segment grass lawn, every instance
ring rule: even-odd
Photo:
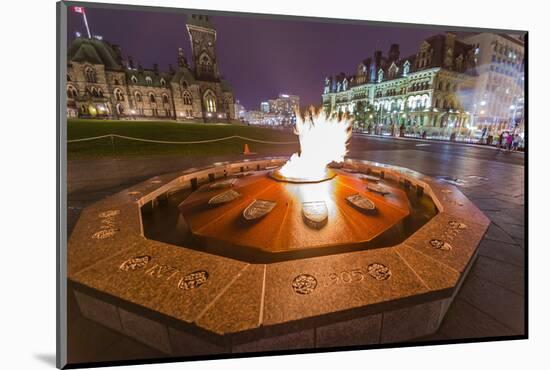
[[[192,141],[213,139],[236,135],[244,136],[255,139],[279,142],[297,141],[297,137],[290,131],[281,131],[235,124],[180,123],[161,121],[120,121],[69,119],[67,131],[68,140],[99,136],[109,134],[115,134],[139,138],[169,141]],[[263,144],[236,139],[211,143],[180,145],[182,144],[164,144],[140,142],[118,138],[111,139],[109,137],[91,141],[71,143],[67,144],[68,159],[93,158],[123,156],[180,155],[192,156],[242,154],[244,143],[248,143],[251,151],[264,155],[290,153],[298,150],[298,144],[285,145],[271,144]]]

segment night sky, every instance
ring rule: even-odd
[[[354,73],[358,64],[373,53],[375,49],[380,49],[386,54],[391,43],[400,43],[401,57],[415,54],[421,41],[428,37],[441,32],[433,29],[341,24],[331,24],[300,20],[253,19],[248,17],[230,16],[212,16],[211,20],[217,31],[217,50],[219,67],[224,78],[228,80],[233,88],[235,96],[248,110],[259,109],[260,102],[275,97],[280,93],[300,95],[302,106],[320,104],[324,77],[342,72],[349,74]],[[189,37],[185,26],[186,16],[181,13],[173,13],[85,8],[92,35],[100,35],[111,43],[120,45],[124,57],[131,56],[145,68],[152,68],[153,63],[158,63],[161,70],[167,71],[170,63],[176,68],[177,47],[183,47],[187,58],[191,64]],[[71,9],[68,13],[68,41],[74,40],[76,31],[86,34],[82,16]]]

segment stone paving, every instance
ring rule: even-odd
[[[524,313],[525,293],[525,261],[524,166],[503,161],[482,159],[467,155],[454,156],[452,152],[444,151],[392,148],[392,150],[352,150],[351,156],[407,167],[430,176],[449,176],[465,181],[459,188],[466,195],[493,221],[480,245],[478,258],[436,334],[417,341],[430,340],[473,338],[521,335],[525,333]],[[122,168],[117,177],[102,176],[96,169],[105,167],[105,161],[69,163],[69,181],[74,180],[75,186],[69,186],[68,217],[68,231],[72,229],[82,208],[98,200],[154,175],[188,167],[198,167],[201,161],[180,159],[172,161],[165,158],[127,159],[117,163],[117,167]],[[68,300],[69,322],[69,362],[106,361],[118,359],[152,358],[165,356],[160,352],[85,319],[78,312],[74,298],[71,294]],[[85,173],[104,180],[97,183],[90,182]],[[104,173],[113,170],[107,166]],[[503,156],[511,154],[497,153]],[[229,159],[238,159],[242,156]]]

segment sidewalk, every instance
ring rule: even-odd
[[[458,145],[489,149],[494,150],[502,150],[493,145],[479,144],[466,142],[445,140],[443,139],[427,139],[412,137],[405,137],[386,135],[379,135],[369,134],[358,132],[354,132],[353,135],[359,137],[364,137],[376,139],[385,139],[389,140],[394,139],[405,141],[413,141],[425,143],[436,143],[443,144]],[[518,151],[514,152],[524,154],[524,151]]]

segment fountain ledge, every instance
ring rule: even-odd
[[[140,208],[180,189],[191,188],[232,174],[261,170],[282,165],[288,158],[267,158],[214,165],[155,177],[98,202],[84,209],[69,239],[68,252],[68,279],[83,316],[171,355],[178,356],[321,348],[403,342],[436,332],[477,255],[478,246],[490,223],[487,217],[454,186],[405,168],[360,160],[347,159],[343,167],[365,173],[376,173],[416,188],[431,197],[440,212],[401,244],[390,247],[264,264],[255,264],[146,239],[143,234]]]

